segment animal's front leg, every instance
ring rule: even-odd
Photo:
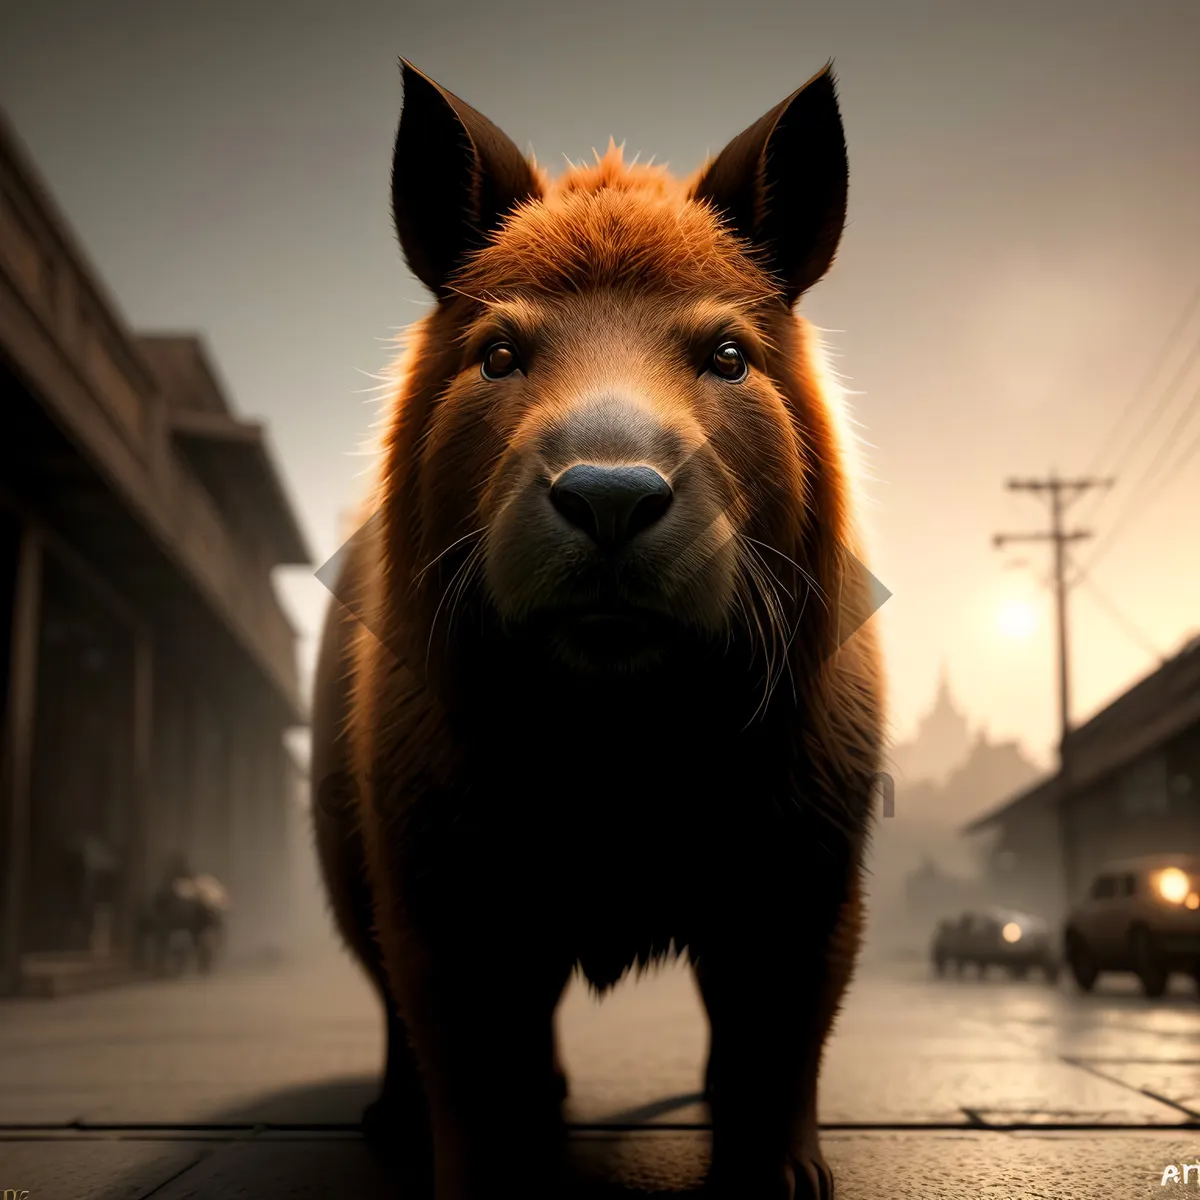
[[[362,1121],[364,1136],[392,1157],[406,1187],[412,1188],[414,1195],[427,1193],[432,1179],[432,1144],[427,1103],[417,1063],[410,1044],[408,1032],[389,988],[384,990],[386,1015],[386,1066],[381,1094],[364,1110]]]
[[[559,1163],[561,1120],[554,1014],[572,967],[540,937],[526,907],[506,905],[502,891],[488,889],[485,903],[463,905],[463,895],[426,897],[425,916],[385,935],[389,973],[409,1031],[427,1095],[432,1126],[437,1200],[486,1200],[515,1186],[531,1199],[552,1196]]]
[[[832,923],[805,928],[805,915],[785,908],[787,919],[759,920],[741,942],[723,939],[700,956],[695,971],[712,1029],[708,1079],[713,1122],[711,1186],[719,1196],[751,1200],[833,1200],[834,1179],[822,1152],[818,1130],[817,1088],[823,1048],[852,970],[861,927],[857,893],[844,904]]]
[[[429,1099],[433,1130],[437,1200],[483,1200],[516,1187],[529,1197],[550,1197],[556,1176],[560,1116],[550,1084],[554,1077],[553,1013],[563,980],[507,977],[493,969],[474,973],[443,963],[415,982],[410,994],[410,1024]]]

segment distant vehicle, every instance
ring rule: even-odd
[[[1019,911],[1000,908],[964,912],[955,920],[945,920],[940,923],[933,940],[931,956],[936,973],[941,976],[950,968],[960,975],[967,964],[976,967],[982,976],[993,966],[1003,967],[1012,978],[1024,978],[1031,968],[1036,968],[1050,984],[1057,982],[1060,966],[1049,924],[1036,917]]]
[[[1200,855],[1164,855],[1136,858],[1110,863],[1094,877],[1087,896],[1070,913],[1064,927],[1064,954],[1080,990],[1091,991],[1101,971],[1134,972],[1148,997],[1163,996],[1173,972],[1188,972],[1200,987]]]

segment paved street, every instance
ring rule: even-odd
[[[230,967],[210,979],[151,983],[52,1001],[9,1001],[0,1005],[0,1187],[28,1191],[28,1200],[182,1200],[193,1197],[389,1196],[386,1170],[366,1151],[353,1126],[372,1093],[383,1042],[372,995],[343,956],[324,954],[273,965]],[[826,1145],[847,1200],[885,1195],[936,1200],[1200,1195],[1200,1177],[1162,1188],[1165,1166],[1200,1163],[1200,1003],[1188,986],[1154,1005],[1121,980],[1104,981],[1090,998],[1036,981],[932,981],[922,964],[871,965],[860,976],[829,1052],[821,1103]],[[705,1111],[696,1100],[706,1033],[690,977],[672,969],[624,986],[600,1005],[580,986],[569,991],[561,1015],[565,1054],[572,1074],[578,1195],[609,1198],[688,1192],[705,1166]]]

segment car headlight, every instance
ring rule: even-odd
[[[1022,939],[1022,931],[1019,925],[1013,921],[1004,926],[1001,932],[1005,943],[1014,944]]]
[[[1187,876],[1182,870],[1172,867],[1161,872],[1156,879],[1156,888],[1161,898],[1172,904],[1183,904],[1187,899],[1191,890],[1190,882]]]

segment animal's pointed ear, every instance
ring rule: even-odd
[[[730,222],[734,230],[763,255],[765,264],[782,282],[789,305],[828,272],[841,240],[847,210],[848,176],[847,154],[831,63],[816,76],[732,140],[701,175],[692,192],[693,199],[711,202]]]
[[[401,58],[404,96],[402,114],[395,142],[392,173],[393,220],[404,255],[412,273],[440,299],[448,295],[447,281],[471,250],[476,249],[516,205],[542,193],[530,164],[506,135],[483,116]]]

